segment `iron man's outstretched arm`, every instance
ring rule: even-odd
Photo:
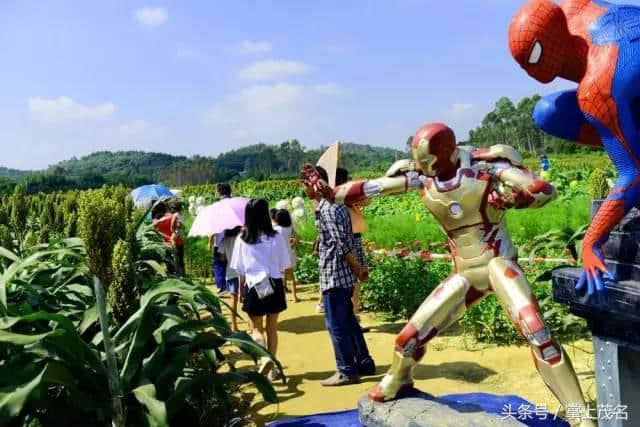
[[[368,200],[374,197],[396,194],[402,194],[411,191],[418,191],[424,188],[424,183],[425,177],[415,170],[414,162],[406,161],[398,161],[392,166],[384,177],[370,180],[364,180],[348,182],[335,188],[334,195],[335,202],[350,205],[367,203]]]
[[[505,209],[512,207],[518,209],[542,207],[555,198],[556,194],[555,188],[547,182],[538,177],[526,168],[514,165],[506,161],[492,163],[492,174],[496,177],[498,184],[489,197],[489,203],[497,207]]]

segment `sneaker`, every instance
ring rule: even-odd
[[[321,385],[327,387],[331,387],[347,385],[356,384],[359,382],[359,377],[355,376],[350,377],[338,371],[335,374],[321,382]]]
[[[268,375],[274,366],[274,365],[273,361],[269,358],[265,357],[261,357],[263,358],[260,358],[258,369],[258,373],[262,375]]]

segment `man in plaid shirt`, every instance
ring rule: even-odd
[[[320,285],[327,327],[331,337],[336,359],[337,373],[322,382],[323,386],[336,386],[357,383],[360,375],[374,375],[376,370],[374,362],[370,355],[361,329],[354,314],[352,299],[354,286],[358,279],[365,280],[368,275],[366,268],[359,264],[354,252],[355,244],[350,216],[345,205],[337,205],[322,196],[323,189],[326,191],[328,179],[326,171],[320,167],[315,167],[311,173],[315,177],[311,180],[306,179],[307,174],[303,172],[305,192],[311,199],[319,202],[317,224],[319,236],[319,257]],[[304,170],[308,172],[313,168],[307,165]],[[320,178],[324,182],[317,182],[316,178]]]

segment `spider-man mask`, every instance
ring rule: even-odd
[[[566,17],[561,7],[549,0],[532,0],[520,9],[512,20],[509,31],[509,46],[513,57],[530,76],[543,83],[549,83],[562,72],[571,44],[571,37],[568,29]]]

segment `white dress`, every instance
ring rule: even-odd
[[[275,279],[282,279],[283,275],[282,273],[291,266],[291,262],[287,248],[289,245],[279,233],[271,237],[261,236],[256,244],[249,244],[243,241],[240,235],[237,238],[234,247],[230,265],[238,274],[246,277],[247,286],[251,287],[260,282],[265,276]]]
[[[294,249],[291,244],[291,240],[293,233],[293,227],[282,227],[275,224],[274,229],[282,235],[284,241],[288,243],[289,250],[291,262],[291,268],[295,270],[297,263],[297,255]]]

